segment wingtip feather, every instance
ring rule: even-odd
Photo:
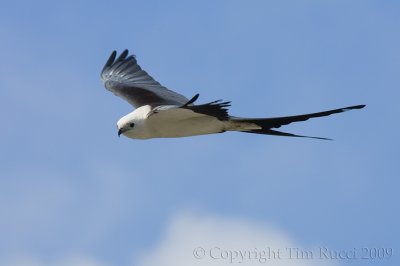
[[[199,93],[196,94],[196,95],[191,98],[188,102],[181,106],[184,107],[185,107],[195,102],[199,97]]]
[[[115,60],[117,54],[118,53],[114,50],[111,54],[109,58],[106,63],[106,66],[111,66],[112,64]]]
[[[106,68],[110,67],[113,63],[116,57],[116,51],[114,50],[109,57],[103,68],[101,73],[103,73],[104,72]]]
[[[126,48],[120,55],[115,62],[119,62],[125,59],[127,56],[129,52],[128,48],[127,50]]]

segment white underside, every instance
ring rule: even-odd
[[[256,125],[248,123],[241,123],[230,120],[225,121],[221,121],[214,117],[196,113],[187,109],[171,107],[171,108],[152,114],[147,117],[143,117],[135,126],[133,130],[129,130],[123,133],[126,137],[136,139],[163,138],[171,138],[184,137],[217,133],[221,133],[227,131],[240,131],[252,129],[259,129],[260,127]]]

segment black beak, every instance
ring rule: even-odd
[[[122,133],[122,129],[119,129],[118,132],[118,136],[119,138]]]

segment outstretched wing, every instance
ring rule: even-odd
[[[137,61],[134,55],[128,56],[128,50],[124,50],[116,59],[117,54],[114,50],[106,63],[101,73],[101,78],[105,87],[116,95],[127,101],[136,108],[145,105],[157,106],[160,105],[181,105],[186,103],[188,99],[182,95],[168,89],[155,80],[137,64]]]

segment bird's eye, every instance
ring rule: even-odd
[[[135,124],[134,123],[130,123],[129,125],[132,129],[133,128]]]

